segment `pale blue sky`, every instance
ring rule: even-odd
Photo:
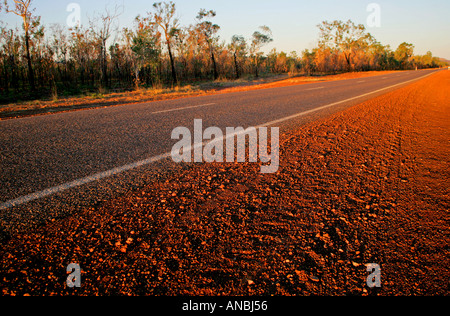
[[[261,25],[267,25],[272,29],[275,41],[265,51],[275,47],[280,51],[290,52],[295,50],[299,53],[306,48],[310,49],[315,47],[318,36],[317,24],[325,20],[346,20],[350,19],[357,23],[365,24],[370,13],[366,11],[367,5],[371,3],[378,3],[381,8],[381,27],[367,29],[378,40],[384,44],[389,44],[394,49],[403,41],[415,44],[417,54],[425,54],[429,49],[436,56],[450,59],[450,42],[448,38],[450,34],[450,0],[444,0],[312,0],[305,1],[301,0],[175,0],[179,19],[184,26],[194,23],[196,14],[200,8],[213,9],[218,13],[215,22],[221,26],[220,37],[228,42],[233,34],[243,35],[248,38]],[[87,15],[91,16],[96,12],[102,12],[106,6],[113,8],[116,4],[123,5],[124,11],[120,18],[120,27],[131,25],[136,15],[151,11],[154,0],[35,0],[36,13],[42,16],[42,22],[47,25],[54,23],[64,24],[69,14],[66,10],[68,4],[74,2],[80,5],[82,12],[82,24],[87,22]],[[16,16],[0,13],[0,19],[6,22],[11,26],[20,25],[20,21]]]

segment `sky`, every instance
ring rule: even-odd
[[[265,48],[266,52],[274,48],[280,51],[301,53],[305,49],[312,49],[317,45],[318,33],[317,25],[323,21],[341,20],[346,21],[350,19],[356,23],[365,25],[368,31],[382,44],[389,45],[395,50],[401,42],[407,42],[415,44],[415,54],[424,54],[429,50],[436,56],[450,59],[450,0],[444,0],[290,0],[174,0],[177,8],[177,15],[182,25],[194,24],[199,9],[215,10],[218,14],[213,21],[221,27],[220,33],[221,39],[229,42],[232,36],[236,34],[249,38],[262,25],[270,26],[275,41]],[[88,17],[104,11],[106,7],[112,9],[117,5],[123,6],[123,12],[119,19],[120,27],[131,26],[137,14],[144,15],[152,10],[152,4],[157,0],[33,0],[37,15],[42,16],[42,23],[47,26],[56,23],[66,25],[66,21],[71,12],[67,12],[67,8],[70,3],[78,3],[81,10],[81,23],[87,26]],[[366,10],[370,3],[376,3],[380,9],[380,26],[369,25],[368,18],[372,13]],[[0,20],[11,26],[21,26],[21,21],[17,16],[1,12]]]

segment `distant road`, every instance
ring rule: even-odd
[[[309,121],[398,88],[403,85],[429,75],[439,70],[425,70],[394,73],[372,77],[266,89],[181,99],[80,111],[0,121],[0,232],[6,233],[14,227],[23,227],[65,214],[81,207],[86,207],[125,192],[131,187],[136,188],[152,180],[147,175],[173,172],[177,167],[167,159],[174,142],[171,138],[172,130],[178,126],[193,127],[194,119],[202,119],[204,127],[215,126],[224,129],[228,127],[271,125],[289,128],[289,124]]]

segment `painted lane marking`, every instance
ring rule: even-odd
[[[158,162],[171,157],[171,151],[160,155],[119,167],[115,168],[86,177],[69,182],[50,188],[14,199],[4,202],[0,204],[0,211],[4,210],[52,195],[106,178],[147,165]],[[290,120],[316,112],[344,103],[348,102],[374,94],[419,80],[429,76],[434,73],[429,73],[429,74],[407,81],[393,85],[367,93],[354,97],[326,105],[279,119],[262,124],[254,128],[268,127],[272,125],[283,123]],[[193,145],[193,149],[204,145],[209,142],[204,142],[204,143]],[[226,137],[232,137],[237,135],[240,133],[236,133],[233,135],[229,135]]]

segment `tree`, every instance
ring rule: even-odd
[[[330,48],[321,46],[323,47],[316,48],[314,52],[314,65],[316,66],[316,70],[321,73],[335,73],[339,68],[339,55]]]
[[[66,84],[69,82],[68,77],[68,71],[67,67],[69,56],[69,41],[67,33],[64,27],[60,24],[55,24],[51,26],[52,35],[52,39],[51,44],[53,54],[53,58],[56,62],[56,68],[60,74],[62,81]],[[63,65],[63,69],[61,70],[60,65]]]
[[[204,9],[201,9],[196,17],[198,21],[197,26],[199,33],[207,44],[210,53],[213,69],[214,80],[218,80],[218,73],[216,60],[215,55],[215,43],[217,42],[218,38],[215,36],[220,29],[220,25],[214,24],[210,21],[204,20],[207,18],[212,18],[216,16],[216,12],[212,10],[208,11]]]
[[[234,35],[231,40],[231,45],[230,43],[229,48],[233,54],[233,58],[235,67],[235,74],[236,79],[239,79],[241,75],[238,59],[245,57],[247,50],[247,45],[246,41],[244,37],[239,35]]]
[[[2,45],[3,65],[4,71],[4,85],[7,91],[10,85],[16,90],[18,89],[19,79],[19,64],[20,48],[22,45],[19,36],[17,35],[18,31],[17,29],[6,29],[6,27],[0,27],[0,42]]]
[[[177,75],[175,67],[174,58],[172,51],[172,45],[179,27],[179,20],[175,17],[176,9],[175,4],[171,0],[169,3],[163,2],[154,3],[153,5],[155,12],[151,15],[155,24],[159,26],[162,30],[165,38],[170,60],[172,75],[172,80],[174,84],[178,83]]]
[[[196,25],[191,25],[186,29],[187,35],[187,39],[186,37],[189,58],[189,62],[188,66],[192,69],[193,77],[197,79],[197,78],[201,77],[202,72],[201,67],[202,63],[201,60],[204,53],[200,44],[199,46],[199,36],[200,38],[199,31]]]
[[[346,62],[347,70],[351,70],[352,66],[352,58],[356,51],[363,49],[369,45],[369,43],[373,39],[369,32],[368,34],[363,24],[356,25],[350,19],[346,22],[336,20],[332,22],[325,21],[318,25],[320,32],[319,47],[324,49],[328,48],[332,51],[338,54],[342,54]]]
[[[398,47],[394,54],[396,59],[400,64],[403,69],[409,68],[408,67],[411,61],[411,57],[413,56],[414,50],[414,45],[409,43],[403,42]]]
[[[130,38],[131,42],[130,48],[133,53],[134,58],[133,59],[135,79],[135,85],[137,89],[139,87],[140,79],[140,72],[143,67],[154,65],[156,62],[155,60],[160,54],[157,43],[158,40],[154,33],[155,33],[154,25],[147,23],[149,19],[142,19],[141,20],[139,16],[136,20],[138,25],[136,31],[124,30],[127,32],[126,36]]]
[[[389,69],[389,46],[385,46],[380,43],[376,41],[372,43],[364,53],[364,55],[367,55],[367,65],[366,65],[368,69],[385,70]]]
[[[116,6],[113,12],[106,8],[105,9],[105,13],[95,18],[90,20],[91,30],[94,36],[98,43],[99,47],[101,73],[104,84],[107,86],[109,85],[108,73],[107,68],[107,42],[111,36],[117,29],[116,21],[121,14],[119,11],[120,7]]]
[[[305,49],[302,53],[302,65],[304,70],[309,77],[315,70],[315,65],[314,61],[316,57],[315,55],[316,55],[315,51],[311,51],[311,52],[307,49]]]
[[[40,17],[35,14],[32,0],[0,0],[0,10],[18,15],[24,24],[16,28],[9,28],[4,21],[0,21],[0,102],[15,102],[20,98],[57,96],[60,88],[66,96],[98,91],[100,82],[102,88],[120,88],[126,90],[137,88],[142,84],[159,87],[163,84],[177,83],[181,80],[203,79],[222,76],[237,79],[249,73],[257,77],[263,72],[296,74],[300,69],[306,74],[355,70],[359,71],[407,69],[415,66],[422,68],[442,66],[443,62],[429,52],[424,55],[414,55],[414,45],[404,42],[395,50],[376,41],[364,27],[349,21],[323,22],[318,26],[320,30],[319,47],[303,51],[300,58],[296,53],[287,54],[274,49],[268,54],[263,53],[263,47],[274,40],[269,27],[262,26],[248,39],[236,34],[227,43],[219,38],[220,27],[214,23],[216,11],[200,9],[194,23],[188,26],[180,26],[176,14],[175,4],[171,2],[155,2],[150,13],[143,18],[138,17],[134,26],[119,32],[117,24],[120,6],[94,16],[86,26],[77,25],[69,29],[62,25],[50,26],[50,34],[40,23]],[[41,93],[22,93],[30,91]]]
[[[34,10],[31,7],[32,0],[14,0],[14,9],[10,9],[9,5],[8,0],[4,0],[4,7],[7,13],[12,13],[22,18],[23,22],[23,27],[25,34],[25,41],[26,55],[28,70],[28,74],[29,84],[32,91],[36,90],[34,74],[32,64],[32,58],[30,52],[30,33],[31,29],[37,20],[33,15]]]
[[[73,63],[77,65],[77,69],[79,73],[79,78],[83,86],[86,82],[89,78],[93,85],[94,79],[94,75],[93,75],[95,63],[94,59],[96,58],[96,47],[98,45],[91,37],[91,32],[87,29],[78,26],[71,30],[71,36],[69,48],[69,52]]]
[[[272,34],[272,33],[269,27],[265,26],[261,26],[260,29],[262,31],[255,31],[252,36],[252,39],[250,51],[254,61],[255,72],[255,76],[259,78],[259,65],[262,54],[261,50],[263,46],[273,41]]]

